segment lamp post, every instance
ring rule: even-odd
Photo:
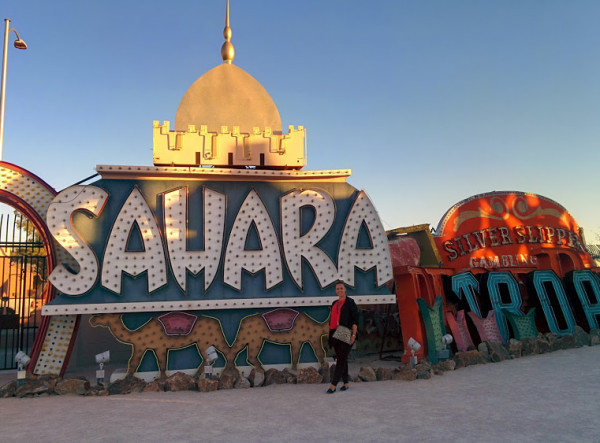
[[[5,19],[5,26],[3,50],[2,69],[2,75],[0,95],[0,162],[3,158],[3,149],[4,127],[5,106],[6,84],[8,40],[10,31],[14,32],[17,38],[14,42],[14,47],[23,50],[27,49],[27,45],[19,36],[17,32],[14,28],[10,29],[10,19]]]

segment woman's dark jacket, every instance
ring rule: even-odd
[[[340,317],[339,324],[347,327],[351,329],[354,324],[358,325],[359,321],[359,313],[358,308],[356,304],[353,299],[347,296],[343,305],[340,312]],[[337,300],[332,303],[332,309],[333,305],[339,300]]]

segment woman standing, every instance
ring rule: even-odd
[[[343,386],[340,391],[345,391],[349,388],[348,367],[348,356],[352,346],[355,343],[359,318],[358,309],[354,301],[350,298],[346,296],[346,289],[345,284],[341,281],[337,281],[335,288],[338,299],[332,304],[330,321],[329,342],[329,347],[335,348],[336,360],[336,366],[333,378],[327,393],[331,394],[335,392],[338,383],[341,377],[343,382]],[[346,327],[351,330],[351,334],[350,343],[346,343],[333,337],[336,330],[340,325]]]

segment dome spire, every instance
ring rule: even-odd
[[[231,64],[234,58],[235,54],[234,46],[231,42],[232,31],[229,25],[229,0],[227,0],[226,13],[226,24],[224,29],[223,34],[225,41],[221,49],[221,55],[224,63]]]

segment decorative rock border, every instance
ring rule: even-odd
[[[131,375],[106,386],[91,386],[89,381],[82,377],[65,379],[54,375],[29,376],[21,386],[14,380],[0,388],[0,398],[15,397],[35,397],[51,395],[78,395],[97,396],[127,394],[135,392],[196,391],[207,392],[225,389],[234,389],[264,386],[272,384],[313,384],[328,383],[335,368],[333,364],[328,370],[318,371],[313,367],[303,368],[296,371],[288,369],[281,370],[271,369],[266,371],[252,370],[247,379],[236,369],[225,369],[218,378],[206,379],[202,373],[192,376],[178,372],[167,378],[156,380],[148,383]],[[394,369],[389,368],[364,366],[360,368],[358,375],[352,382],[369,382],[389,380],[404,380],[429,379],[434,375],[442,375],[446,372],[473,365],[491,363],[564,349],[600,345],[600,329],[592,329],[589,334],[576,325],[574,334],[560,337],[553,333],[540,334],[536,337],[526,338],[519,341],[512,338],[506,345],[493,342],[483,342],[474,350],[456,353],[453,358],[433,365],[425,359],[412,368],[403,363]]]

